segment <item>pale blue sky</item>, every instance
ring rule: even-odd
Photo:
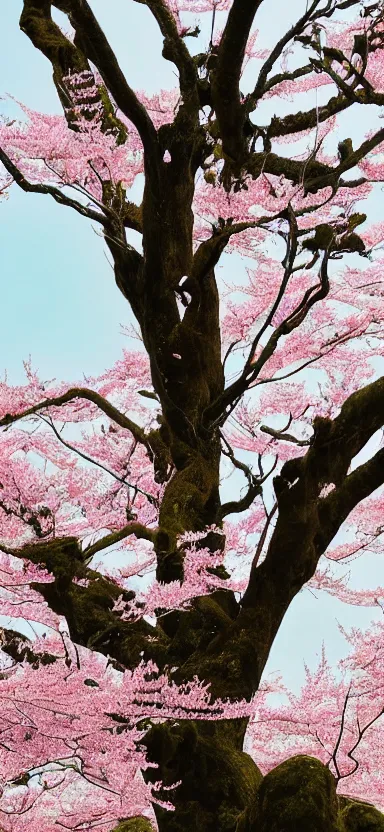
[[[115,285],[112,271],[105,257],[103,244],[88,221],[44,196],[25,194],[13,186],[8,202],[0,203],[0,246],[2,293],[2,311],[0,333],[0,376],[7,369],[10,382],[23,383],[23,361],[31,354],[33,364],[45,379],[56,377],[72,381],[84,375],[96,375],[110,366],[129,343],[119,328],[131,320],[126,304]],[[303,591],[292,604],[274,646],[267,670],[281,669],[288,685],[296,690],[303,679],[303,658],[312,666],[324,638],[329,656],[333,660],[346,651],[346,644],[337,629],[337,618],[345,626],[364,626],[381,615],[379,611],[348,607],[320,594],[317,601],[309,591]],[[91,4],[111,41],[132,86],[152,93],[164,87],[172,88],[175,79],[173,67],[161,59],[161,41],[155,24],[145,7],[130,0],[94,0]],[[52,82],[50,65],[17,28],[22,0],[3,0],[0,16],[2,31],[2,47],[0,51],[0,93],[9,93],[34,109],[52,113],[61,111]],[[353,566],[354,583],[370,574],[366,585],[382,582],[382,569],[371,557]],[[292,22],[293,10],[302,11],[305,4],[300,0],[288,4],[274,0],[276,13],[273,17],[274,30]],[[265,25],[271,12],[271,2],[261,7],[260,21]],[[9,112],[10,103],[0,102],[0,108]],[[366,123],[360,122],[356,129],[366,129]],[[242,263],[238,257],[235,262],[240,269]]]

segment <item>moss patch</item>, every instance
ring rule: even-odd
[[[146,818],[138,816],[139,817],[134,817],[124,821],[113,831],[115,832],[153,832],[153,827],[150,821]]]
[[[351,800],[348,804],[342,811],[341,816],[345,832],[384,832],[384,815],[371,804]]]
[[[235,747],[232,723],[195,723],[187,721],[179,721],[175,724],[154,725],[143,741],[148,751],[148,758],[159,764],[159,768],[145,772],[145,778],[157,780],[160,776],[165,785],[171,785],[181,779],[181,785],[172,792],[165,792],[164,796],[170,797],[175,806],[175,812],[168,812],[158,807],[154,807],[162,832],[234,832],[239,816],[250,802],[263,777],[251,757]]]
[[[259,788],[247,832],[310,832],[336,832],[340,829],[338,815],[338,803],[336,795],[336,781],[330,771],[317,759],[304,755],[298,755],[287,760],[269,772],[264,778]]]

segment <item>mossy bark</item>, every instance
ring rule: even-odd
[[[342,828],[346,832],[384,832],[384,815],[371,804],[360,801],[355,801],[349,798],[341,812]]]
[[[122,822],[115,828],[114,832],[153,832],[153,826],[149,820],[141,816],[137,816]]]
[[[174,732],[167,727],[167,738],[159,729],[152,734],[152,747],[158,745],[157,756],[162,759],[170,781],[175,775],[175,757],[182,753],[183,765],[183,784],[178,795],[184,809],[171,814],[157,809],[159,828],[175,832],[204,829],[214,832],[221,830],[228,832],[384,832],[384,815],[372,805],[360,800],[337,795],[335,779],[327,767],[315,758],[304,755],[293,756],[272,770],[264,777],[248,756],[234,753],[226,728],[218,736],[214,727],[210,737],[200,733],[191,723],[179,724]],[[145,818],[134,818],[119,825],[114,832],[151,832],[151,823]],[[198,787],[199,799],[194,799]]]
[[[236,827],[238,817],[249,804],[262,778],[261,774],[251,757],[241,750],[245,725],[245,720],[240,726],[237,722],[215,723],[195,723],[178,721],[177,725],[153,726],[144,741],[150,759],[159,763],[164,785],[172,785],[180,776],[182,783],[171,795],[176,811],[168,812],[155,806],[155,811],[160,830],[167,832],[185,832],[189,830],[203,830],[207,832],[232,832]],[[150,777],[156,780],[159,773],[155,770]]]
[[[336,795],[336,781],[329,769],[316,759],[305,755],[297,755],[287,760],[272,770],[262,779],[250,805],[239,819],[235,832],[381,832],[384,828],[384,815],[373,806],[362,801]]]

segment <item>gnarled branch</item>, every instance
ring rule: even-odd
[[[75,45],[79,47],[88,60],[92,61],[97,68],[107,88],[110,92],[117,105],[124,114],[134,125],[138,131],[146,153],[151,154],[152,159],[148,161],[151,169],[158,157],[158,147],[156,131],[148,113],[126,80],[115,55],[89,5],[86,0],[55,0],[54,5],[63,12],[68,14],[71,24],[76,32]]]
[[[319,5],[320,0],[313,0],[302,17],[293,25],[277,43],[266,60],[260,71],[256,85],[252,93],[247,100],[247,109],[249,113],[256,107],[257,103],[264,94],[266,90],[266,86],[267,78],[269,73],[287,45],[294,37],[303,31],[311,19],[315,17],[314,13]]]
[[[36,564],[42,564],[55,576],[55,582],[40,584],[36,581],[33,586],[48,603],[52,610],[58,614],[65,616],[72,641],[98,651],[115,659],[120,664],[120,668],[135,668],[144,656],[144,660],[153,660],[160,668],[168,639],[162,629],[157,626],[153,627],[141,618],[133,621],[122,621],[113,609],[114,604],[122,594],[125,600],[133,600],[134,593],[126,593],[113,581],[87,567],[77,537],[51,539],[49,541],[30,544],[8,553],[17,557],[25,558]],[[77,584],[76,579],[84,579],[89,582],[87,586]],[[87,555],[92,551],[88,548]]]
[[[225,444],[226,450],[223,449],[224,454],[230,459],[232,463],[237,469],[242,470],[246,477],[248,482],[248,488],[246,494],[238,500],[232,500],[225,503],[221,506],[218,515],[218,522],[221,522],[228,515],[234,513],[240,513],[250,508],[255,498],[262,493],[261,485],[263,480],[255,476],[249,466],[239,460],[235,456],[232,448],[223,434],[221,432],[221,437]]]
[[[105,225],[107,221],[107,217],[102,213],[83,205],[75,200],[67,196],[57,187],[40,184],[33,184],[29,182],[5,152],[0,147],[0,160],[15,181],[23,191],[32,193],[49,194],[58,203],[72,208],[85,217]]]
[[[384,376],[351,395],[342,406],[340,413],[334,420],[320,418],[314,419],[314,435],[310,448],[304,457],[294,459],[284,464],[280,475],[274,482],[279,509],[279,516],[264,563],[257,569],[252,570],[248,587],[243,599],[243,607],[253,606],[261,590],[261,569],[270,575],[268,580],[279,581],[279,595],[286,595],[287,606],[298,590],[314,573],[319,559],[352,509],[384,482],[384,453],[383,448],[364,464],[347,476],[352,459],[357,455],[375,432],[384,425]],[[323,486],[332,483],[336,488],[325,498],[320,496]]]
[[[0,419],[0,427],[8,426],[26,417],[39,413],[39,411],[50,407],[59,407],[66,404],[75,399],[83,399],[91,402],[99,407],[107,416],[121,427],[129,430],[135,439],[150,450],[149,444],[145,433],[143,429],[129,418],[122,413],[102,396],[96,392],[86,388],[71,388],[64,393],[55,397],[50,397],[37,404],[25,409],[17,414],[7,414]]]

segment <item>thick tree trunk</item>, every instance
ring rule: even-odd
[[[239,817],[251,804],[261,779],[261,774],[250,756],[241,751],[246,724],[244,720],[220,722],[179,722],[173,726],[171,724],[154,726],[144,740],[148,753],[148,757],[160,766],[152,772],[151,776],[155,781],[160,775],[165,785],[171,785],[182,779],[181,785],[171,792],[164,792],[164,798],[171,796],[176,811],[171,812],[155,806],[155,810],[160,832],[231,832],[235,831]]]
[[[247,719],[219,721],[179,721],[153,726],[143,741],[150,761],[159,766],[145,775],[151,782],[161,779],[166,787],[182,781],[174,791],[163,793],[164,799],[171,798],[175,806],[174,813],[155,807],[160,832],[188,832],[194,830],[205,832],[235,832],[238,818],[250,804],[261,778],[258,768],[249,756],[242,751]],[[224,646],[214,653],[213,675],[204,668],[203,678],[214,685],[215,694],[225,698],[236,690],[236,696],[242,698],[250,694],[251,689],[242,675],[242,663],[237,655],[231,668],[231,655],[226,652],[225,644],[226,636],[232,629],[239,612],[239,607],[232,592],[223,590],[206,597],[195,597],[190,611],[169,613],[158,621],[170,641],[166,653],[166,664],[179,667],[174,678],[179,682],[186,681],[199,674],[199,662],[205,656],[216,638],[223,636]],[[215,436],[202,452],[190,451],[185,466],[178,470],[167,485],[160,511],[160,526],[164,531],[158,553],[158,579],[166,582],[182,577],[183,552],[175,546],[175,535],[186,530],[196,531],[217,523],[220,506],[219,485],[220,445]],[[214,551],[223,545],[223,536],[211,533],[201,542]]]

